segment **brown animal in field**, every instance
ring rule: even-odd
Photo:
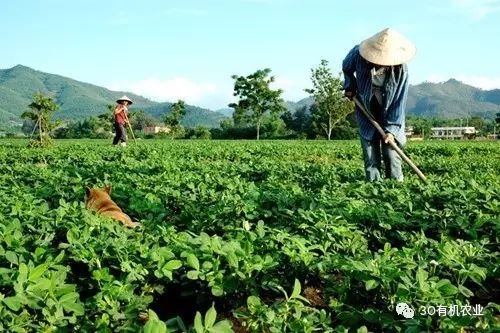
[[[86,187],[86,208],[95,210],[98,214],[112,218],[121,222],[125,225],[129,227],[133,228],[141,226],[141,223],[133,222],[130,217],[121,210],[116,203],[112,200],[110,196],[111,190],[111,186],[107,186],[104,188],[92,188]]]

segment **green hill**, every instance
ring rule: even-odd
[[[107,112],[107,104],[113,103],[118,98],[125,94],[134,101],[131,110],[144,109],[145,112],[150,113],[160,121],[164,114],[169,112],[171,103],[158,103],[132,93],[120,91],[112,91],[105,88],[57,75],[41,72],[22,65],[18,65],[10,69],[0,70],[0,129],[6,130],[18,127],[22,122],[20,115],[27,109],[36,91],[52,95],[60,106],[60,110],[54,114],[54,118],[75,120],[79,120]],[[217,127],[223,115],[204,109],[187,105],[185,118],[182,123],[186,126],[204,125],[211,127]]]
[[[20,116],[27,108],[34,94],[38,92],[52,95],[62,109],[53,116],[62,119],[79,120],[107,112],[106,105],[112,103],[124,93],[134,100],[131,110],[142,109],[156,118],[160,122],[164,115],[170,112],[172,103],[158,103],[137,95],[127,92],[109,90],[105,88],[57,75],[41,72],[21,65],[8,69],[0,70],[0,130],[7,130],[18,129],[22,123]],[[426,82],[410,87],[408,101],[407,114],[425,117],[454,118],[462,118],[474,115],[489,119],[494,118],[496,113],[500,111],[500,89],[490,90],[482,90],[453,79],[441,83],[432,83]],[[218,127],[221,120],[233,114],[231,109],[222,109],[220,113],[194,106],[187,105],[186,110],[186,115],[182,121],[183,126],[191,127],[202,125],[209,127]],[[312,104],[313,98],[309,97],[296,102],[286,102],[288,108],[292,110]]]
[[[427,82],[414,86],[410,87],[408,99],[408,108],[407,113],[418,116],[429,117],[437,117],[449,119],[456,118],[461,118],[469,116],[479,116],[483,118],[490,119],[494,118],[496,113],[500,111],[500,90],[484,90],[470,86],[454,79],[441,83],[431,83]]]

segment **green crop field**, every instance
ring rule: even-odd
[[[500,269],[499,244],[500,198],[500,145],[496,142],[435,142],[411,143],[405,150],[426,175],[430,184],[425,185],[406,167],[404,183],[389,181],[365,183],[359,142],[355,141],[328,142],[324,141],[143,141],[120,150],[103,141],[57,141],[53,149],[26,148],[26,141],[1,140],[0,145],[0,331],[7,332],[415,332],[489,332],[499,327]],[[133,230],[85,208],[85,186],[113,185],[112,199],[143,228]],[[415,310],[411,320],[395,312],[398,302],[405,302]],[[460,311],[431,314],[430,309],[454,309]]]

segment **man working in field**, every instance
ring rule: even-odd
[[[401,157],[388,145],[389,141],[395,141],[401,148],[405,143],[405,110],[408,91],[408,71],[406,63],[415,55],[416,50],[414,45],[401,34],[391,29],[386,29],[365,40],[351,50],[343,61],[344,83],[345,96],[352,99],[356,95],[383,128],[386,134],[383,138],[358,108],[356,112],[356,117],[358,122],[363,154],[366,177],[368,181],[377,181],[381,178],[380,173],[382,157],[385,165],[385,177],[403,181],[402,164]]]
[[[127,105],[131,105],[132,101],[126,96],[124,96],[117,100],[117,105],[114,110],[114,115],[115,121],[114,125],[115,131],[115,136],[113,141],[113,145],[117,145],[119,142],[121,146],[126,146],[126,134],[125,125],[128,121],[128,114],[127,116],[128,110]]]

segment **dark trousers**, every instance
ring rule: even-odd
[[[124,125],[125,124],[120,124],[116,122],[115,122],[114,126],[115,132],[115,136],[113,140],[113,145],[115,145],[119,143],[120,141],[122,142],[126,142],[126,131]]]

